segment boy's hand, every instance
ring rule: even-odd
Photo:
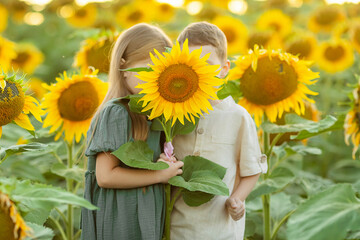
[[[170,159],[167,157],[166,156],[164,153],[161,153],[160,156],[161,159],[165,161],[172,162],[176,162],[177,160],[175,156],[172,156]]]
[[[225,205],[229,213],[233,220],[237,221],[241,219],[245,213],[245,206],[243,202],[239,199],[232,197],[230,197],[226,200]]]

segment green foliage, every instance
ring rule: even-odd
[[[289,239],[295,240],[299,239],[304,240],[310,240],[314,239],[321,240],[326,240],[330,239],[335,240],[339,240],[344,239],[349,230],[358,230],[360,219],[360,200],[356,196],[350,184],[338,184],[309,198],[308,200],[301,204],[294,214],[289,219],[287,226],[287,234]]]
[[[111,153],[116,157],[125,164],[130,167],[137,168],[153,170],[159,170],[168,168],[168,164],[164,162],[153,162],[153,157],[154,153],[148,146],[146,142],[142,141],[137,141],[133,142],[129,142],[124,144],[118,149]]]
[[[76,166],[71,167],[73,168],[68,168],[68,167],[61,163],[54,163],[51,168],[51,172],[55,174],[64,178],[67,178],[75,180],[79,182],[83,180],[85,172],[84,170]]]
[[[217,92],[217,95],[219,99],[223,99],[229,96],[232,96],[235,101],[237,103],[242,95],[242,94],[240,91],[240,82],[238,81],[229,81],[223,85],[221,89]]]
[[[13,145],[5,148],[1,148],[0,151],[0,163],[6,159],[8,157],[15,154],[25,152],[38,152],[45,151],[48,145],[34,142],[34,143],[25,144],[17,145]]]
[[[25,223],[32,229],[34,234],[32,236],[24,238],[26,239],[24,240],[51,240],[53,239],[55,235],[53,231],[49,228],[42,226],[41,225],[29,222]]]

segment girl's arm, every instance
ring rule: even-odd
[[[98,153],[96,159],[96,178],[99,186],[103,188],[107,188],[126,189],[133,188],[142,187],[158,183],[167,183],[170,178],[177,175],[182,173],[183,162],[179,161],[174,163],[166,162],[169,164],[169,168],[162,170],[157,170],[155,171],[151,170],[133,169],[123,168],[119,166],[119,159],[113,155],[109,152],[104,152],[102,153]]]

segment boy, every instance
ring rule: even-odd
[[[223,180],[227,185],[230,191],[230,196],[216,196],[208,202],[198,207],[188,207],[180,196],[175,203],[171,218],[171,236],[172,240],[195,239],[222,239],[227,240],[234,239],[238,240],[243,239],[245,226],[245,206],[244,201],[255,185],[261,173],[267,172],[266,156],[261,153],[255,125],[249,113],[229,96],[223,100],[211,101],[214,110],[200,118],[197,128],[191,134],[177,136],[173,141],[175,155],[179,160],[188,155],[195,155],[204,157],[228,169]],[[224,78],[230,69],[230,63],[227,59],[227,46],[225,34],[215,25],[205,22],[192,23],[185,28],[177,39],[181,45],[188,39],[190,52],[202,46],[202,56],[210,52],[209,64],[222,66],[218,77]]]

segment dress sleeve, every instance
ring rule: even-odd
[[[240,149],[240,162],[239,160],[240,176],[242,177],[254,175],[260,173],[266,173],[268,168],[267,163],[267,159],[266,155],[261,153],[261,149],[260,149],[258,137],[255,124],[249,113],[245,112],[242,116],[240,130],[239,129]]]
[[[92,121],[89,129],[87,133],[87,147],[85,153],[86,156],[95,155],[100,152],[111,152],[116,150],[123,144],[127,142],[128,138],[128,113],[125,107],[119,104],[109,104],[104,107],[98,115],[94,117]]]

